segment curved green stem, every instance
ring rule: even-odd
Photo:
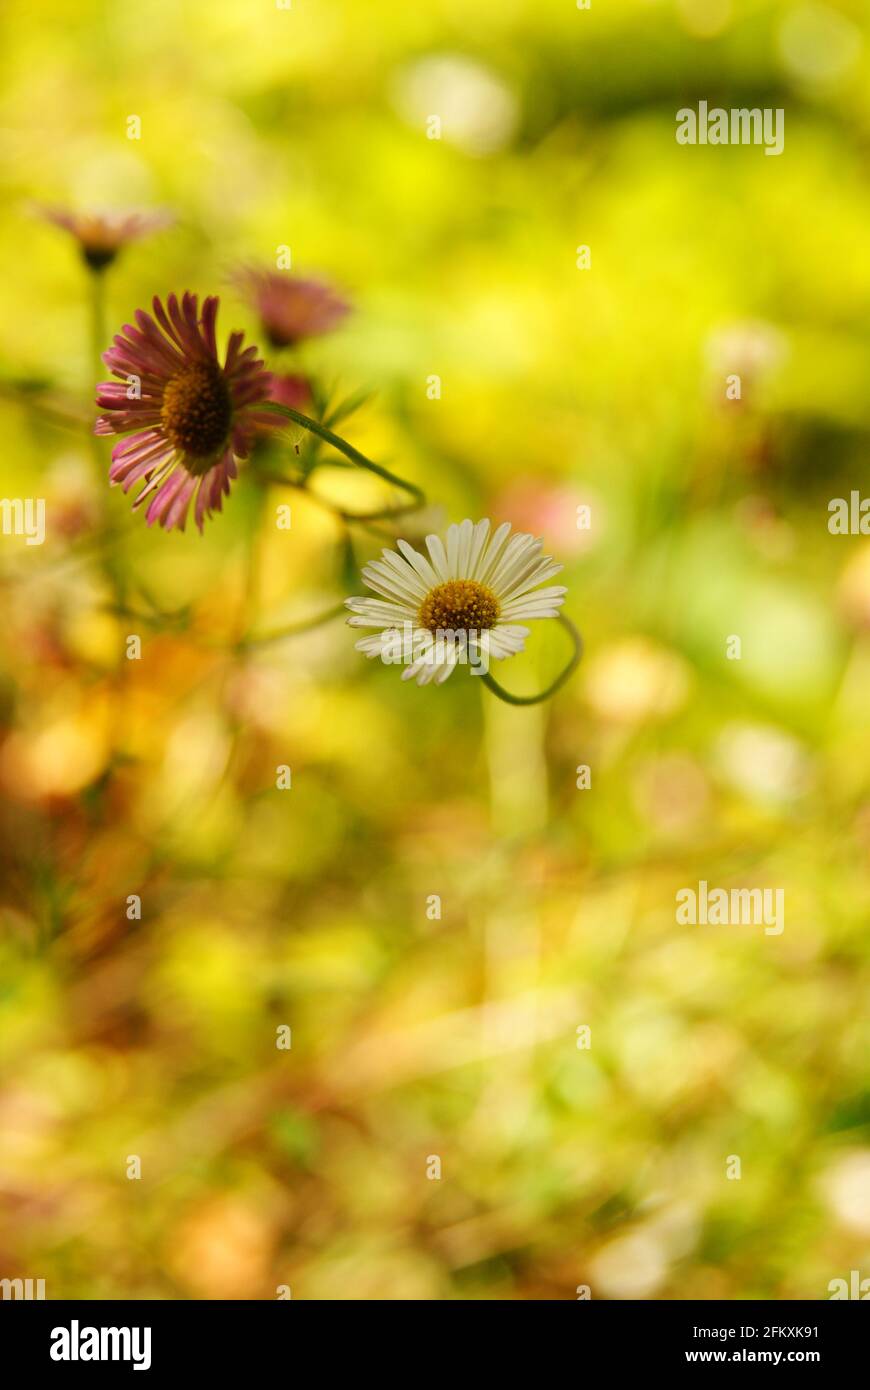
[[[574,648],[570,661],[550,685],[542,692],[529,696],[514,695],[504,689],[488,671],[482,674],[480,679],[497,697],[507,703],[520,706],[536,704],[549,698],[566,683],[578,666],[583,654],[583,643],[581,635],[568,617],[562,613],[558,613],[557,619],[571,637]]]
[[[311,630],[347,612],[346,603],[342,602],[313,617],[260,636],[253,636],[243,639],[239,645],[244,649],[270,644]]]
[[[291,407],[272,402],[263,402],[258,408],[284,417],[303,427],[330,445],[360,468],[373,473],[387,482],[404,490],[414,500],[394,508],[364,513],[339,513],[347,520],[364,521],[377,520],[405,514],[426,505],[425,494],[417,486],[402,479],[368,458],[324,425]]]

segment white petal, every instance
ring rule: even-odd
[[[345,605],[351,612],[359,614],[393,616],[402,621],[415,618],[415,610],[404,603],[388,602],[378,598],[360,597],[345,600]]]
[[[386,634],[384,631],[375,635],[362,638],[355,643],[355,649],[364,653],[368,658],[372,658],[382,656],[384,650]]]
[[[528,536],[514,537],[506,549],[500,562],[488,580],[488,584],[499,597],[504,595],[535,565],[543,542]]]
[[[425,660],[421,658],[413,663],[406,666],[402,673],[401,677],[402,681],[407,681],[417,676],[425,664]]]
[[[397,544],[402,554],[420,577],[427,590],[435,586],[438,582],[437,575],[427,559],[411,547],[409,543],[400,539]]]
[[[562,571],[563,565],[551,561],[550,557],[543,557],[536,562],[528,573],[513,582],[508,590],[502,592],[499,596],[503,602],[517,597],[558,574]]]
[[[453,579],[459,577],[458,563],[460,534],[458,525],[453,524],[448,527],[447,534],[447,562],[449,577]]]
[[[354,627],[391,627],[403,630],[407,627],[413,628],[414,620],[413,616],[385,605],[361,608],[355,611],[353,615],[347,619],[347,625]]]
[[[414,569],[403,559],[392,551],[384,549],[382,553],[382,564],[394,573],[396,580],[412,592],[421,596],[425,595],[427,588],[422,582]]]
[[[433,662],[428,662],[422,666],[417,675],[417,683],[422,686],[431,682],[437,674],[440,668],[441,663]]]
[[[439,582],[446,582],[449,577],[448,562],[443,543],[438,535],[432,534],[426,537],[426,542],[430,557]]]
[[[418,601],[415,597],[410,596],[396,585],[395,586],[385,580],[378,580],[376,588],[372,575],[364,575],[366,582],[381,596],[380,600],[398,604],[403,607],[412,608],[416,612]],[[378,601],[373,598],[372,601]]]
[[[398,598],[404,603],[417,608],[426,592],[415,575],[414,579],[415,587],[385,566],[381,566],[378,562],[373,562],[363,570],[363,577],[371,587],[375,587],[371,580],[378,579],[380,587],[377,591],[390,595],[390,599]]]
[[[474,527],[470,519],[465,519],[458,528],[458,542],[457,575],[465,578],[469,578],[469,561],[474,532]]]
[[[549,586],[517,595],[506,603],[505,607],[541,599],[562,601],[567,593],[567,588],[563,586]]]
[[[494,569],[505,541],[511,529],[510,523],[505,522],[500,525],[493,534],[486,550],[479,563],[477,578],[480,582],[486,582],[488,574]]]
[[[434,679],[437,685],[443,684],[449,677],[456,668],[458,663],[454,657],[445,661],[437,670]]]
[[[526,608],[536,608],[540,607],[550,609],[560,607],[564,601],[564,595],[553,595],[541,590],[540,594],[534,590],[512,600],[501,608],[500,618],[506,621],[511,621],[515,618]]]
[[[502,618],[510,622],[519,621],[523,622],[531,619],[556,617],[563,601],[561,598],[538,601],[536,595],[532,594],[506,607],[502,612]]]
[[[379,618],[364,616],[358,616],[347,619],[347,625],[352,627],[363,628],[394,628],[396,624],[394,619]]]
[[[389,599],[400,598],[404,600],[405,596],[397,581],[391,574],[385,575],[373,566],[376,562],[366,565],[361,573],[366,584],[376,592]]]
[[[491,631],[489,642],[489,648],[491,655],[498,659],[517,654],[525,648],[525,637],[515,635],[507,631],[496,628]]]
[[[502,575],[509,571],[517,557],[525,548],[528,543],[523,534],[511,536],[504,548],[492,566],[488,569],[485,580],[486,584],[496,590]]]
[[[468,564],[467,574],[468,578],[476,578],[478,570],[490,527],[490,519],[483,519],[475,526]]]
[[[549,557],[540,556],[541,541],[538,541],[517,557],[508,569],[507,567],[499,576],[499,592],[502,597],[508,597],[516,586],[525,583],[530,575],[540,568]]]

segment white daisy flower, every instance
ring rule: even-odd
[[[567,590],[561,586],[539,587],[563,568],[541,553],[542,541],[522,532],[510,537],[511,524],[501,524],[490,537],[490,521],[486,518],[475,525],[468,519],[448,527],[445,545],[437,534],[426,536],[428,558],[403,540],[396,541],[400,553],[384,548],[381,559],[366,566],[362,578],[379,596],[346,599],[350,626],[380,629],[355,644],[367,657],[404,665],[402,680],[416,678],[418,684],[444,683],[458,664],[469,664],[479,675],[488,668],[489,658],[503,659],[521,652],[531,629],[521,624],[530,619],[556,617]]]

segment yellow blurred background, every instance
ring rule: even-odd
[[[567,0],[293,0],[6,2],[0,14],[1,495],[46,499],[46,544],[0,536],[3,625],[0,688],[0,1277],[45,1278],[48,1298],[573,1299],[585,1285],[593,1298],[827,1298],[829,1281],[870,1269],[870,1166],[867,999],[870,827],[870,539],[829,533],[828,501],[865,488],[870,427],[870,52],[864,4],[770,0]],[[34,213],[40,204],[170,208],[177,225],[126,249],[105,276],[110,331],[167,292],[221,293],[219,328],[259,332],[233,271],[290,247],[294,273],[325,275],[354,305],[345,325],[282,359],[337,397],[372,392],[340,430],[366,453],[426,490],[428,511],[404,525],[344,526],[316,500],[243,477],[204,535],[154,532],[95,476],[88,282],[73,241]],[[237,636],[313,620],[362,588],[358,568],[394,538],[485,515],[534,532],[565,566],[568,610],[587,644],[581,671],[549,704],[511,709],[460,672],[442,688],[418,688],[358,654],[341,618],[240,651]],[[703,881],[784,889],[785,931],[676,924],[675,892]],[[699,103],[785,109],[785,150],[678,146],[675,111]],[[544,685],[566,655],[557,629],[496,673],[518,693]],[[325,465],[313,485],[320,497],[352,509],[391,501],[382,484]],[[275,528],[274,507],[291,503],[292,529]]]

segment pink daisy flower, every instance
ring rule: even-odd
[[[237,461],[248,457],[258,428],[279,423],[275,416],[256,408],[270,397],[272,379],[253,345],[242,350],[243,333],[230,334],[224,364],[219,361],[215,329],[219,300],[214,296],[206,297],[199,315],[197,296],[186,292],[180,303],[173,293],[164,306],[156,295],[153,301],[154,318],[139,309],[135,315],[137,327],[126,325],[102,359],[119,380],[98,386],[97,403],[107,412],[97,419],[95,434],[133,434],[113,447],[110,481],[128,491],[139,482],[145,482],[133,505],[138,508],[148,497],[147,523],[183,529],[192,501],[197,526],[202,530],[204,518],[222,507],[222,498],[237,475]]]
[[[70,233],[78,242],[81,253],[87,265],[93,270],[100,271],[113,262],[119,251],[132,242],[171,225],[174,219],[170,213],[164,211],[142,212],[111,212],[105,211],[77,212],[57,207],[43,207],[38,210],[47,220]]]
[[[350,306],[330,286],[317,280],[294,277],[285,273],[254,268],[242,272],[240,276],[241,285],[256,308],[271,346],[278,348],[291,346],[304,339],[326,333],[336,326],[348,314]]]

